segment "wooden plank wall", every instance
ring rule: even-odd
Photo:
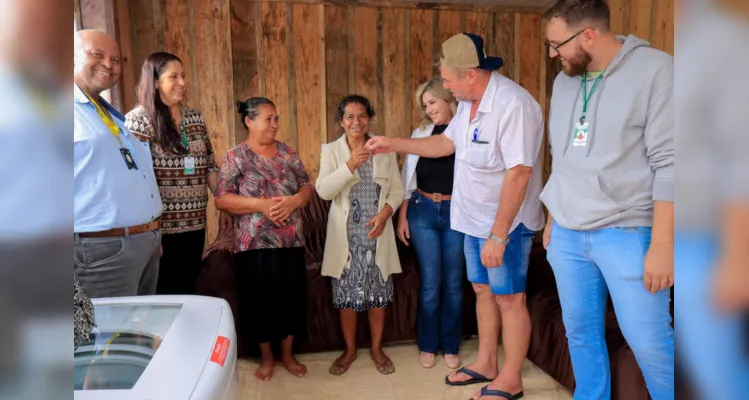
[[[674,0],[609,0],[611,12],[611,23],[612,31],[616,34],[627,35],[632,34],[649,41],[653,47],[673,54],[674,50]]]
[[[369,97],[377,114],[373,122],[373,131],[381,135],[407,137],[418,122],[418,114],[414,107],[413,92],[417,85],[438,73],[436,66],[442,41],[463,30],[484,35],[487,54],[503,56],[506,65],[499,71],[524,86],[539,101],[546,114],[554,78],[559,70],[558,62],[548,59],[544,45],[539,9],[453,6],[444,4],[430,8],[419,8],[394,2],[353,2],[344,4],[313,0],[109,0],[117,10],[118,39],[122,45],[124,58],[123,88],[123,112],[132,109],[135,101],[135,87],[143,60],[153,52],[163,50],[175,53],[183,59],[189,82],[189,102],[204,114],[219,160],[229,148],[246,139],[247,134],[236,112],[235,102],[253,96],[267,96],[276,103],[281,121],[280,139],[297,149],[312,179],[317,177],[321,145],[336,139],[342,132],[335,118],[338,101],[347,94],[357,93]],[[610,0],[614,32],[621,34],[632,33],[651,41],[655,47],[673,53],[673,0]],[[207,242],[212,241],[217,231],[216,214],[211,201]],[[550,173],[547,159],[545,175]]]
[[[267,96],[276,103],[281,121],[280,139],[297,148],[312,179],[318,175],[320,146],[338,138],[343,131],[335,120],[337,104],[343,96],[354,93],[363,95],[370,99],[377,115],[373,121],[373,131],[380,135],[408,137],[418,122],[413,93],[417,85],[439,73],[436,66],[443,41],[456,33],[467,31],[478,33],[485,37],[487,53],[505,57],[505,65],[500,71],[523,85],[542,103],[546,97],[546,73],[539,10],[533,13],[492,9],[471,10],[459,5],[454,9],[442,4],[439,9],[421,9],[405,6],[336,5],[306,0],[287,1],[273,0],[231,0],[232,48],[235,99],[244,99],[251,96]],[[247,132],[236,132],[236,141],[244,140]]]

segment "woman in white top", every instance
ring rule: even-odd
[[[462,295],[465,266],[463,248],[464,234],[450,229],[450,208],[453,180],[455,154],[438,158],[425,158],[408,154],[401,174],[406,188],[405,199],[400,207],[397,230],[399,239],[405,244],[413,243],[417,256],[421,283],[418,313],[418,343],[420,351],[420,362],[423,367],[430,368],[435,365],[436,353],[442,350],[446,366],[454,369],[459,367],[461,362],[458,353],[462,335]],[[440,78],[434,78],[419,86],[416,91],[416,104],[423,116],[421,124],[413,133],[413,138],[442,134],[455,113],[457,104],[450,91],[444,88]]]
[[[371,155],[364,146],[371,137],[370,121],[374,114],[370,101],[363,96],[351,95],[340,101],[337,118],[345,134],[322,150],[320,169],[315,188],[322,199],[332,200],[328,218],[327,233],[321,274],[332,277],[333,301],[335,308],[340,309],[341,326],[347,350],[329,367],[330,374],[340,375],[346,372],[357,356],[356,342],[357,312],[366,312],[369,321],[371,341],[370,354],[379,373],[388,374],[395,372],[395,367],[382,348],[386,309],[393,300],[394,292],[392,275],[401,271],[391,217],[403,200],[404,190],[395,153]]]

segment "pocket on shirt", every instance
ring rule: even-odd
[[[466,155],[465,161],[470,165],[477,168],[486,168],[490,166],[492,161],[492,150],[494,147],[489,143],[480,143],[471,141],[468,146],[468,151]]]

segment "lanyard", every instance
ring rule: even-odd
[[[187,153],[188,157],[190,153],[189,148],[189,143],[187,138],[187,134],[184,122],[184,119],[182,111],[182,107],[180,105],[180,114],[181,136],[181,142],[184,147],[187,151]]]
[[[584,124],[586,116],[588,103],[598,85],[599,81],[601,80],[604,75],[606,71],[604,70],[595,80],[591,89],[590,93],[587,92],[587,71],[583,76],[583,84],[582,88],[583,92],[583,107],[582,114],[580,120],[580,125]]]
[[[120,135],[120,128],[116,124],[109,113],[102,108],[100,104],[93,99],[85,90],[81,89],[81,90],[86,96],[89,100],[94,106],[98,114],[101,119],[105,124],[113,135],[118,141],[120,145],[121,149],[125,149],[125,145]],[[130,142],[126,140],[127,142],[127,150],[124,151],[129,151],[136,166],[140,168],[136,159],[135,158],[135,151]]]
[[[101,119],[105,124],[113,135],[118,141],[121,147],[125,147],[120,136],[120,130],[114,121],[109,113],[102,108],[100,104],[93,99],[84,89],[82,91],[94,106],[98,114]]]

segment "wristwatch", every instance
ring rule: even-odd
[[[492,233],[491,232],[489,238],[494,241],[506,247],[509,242],[509,237],[502,239]]]

